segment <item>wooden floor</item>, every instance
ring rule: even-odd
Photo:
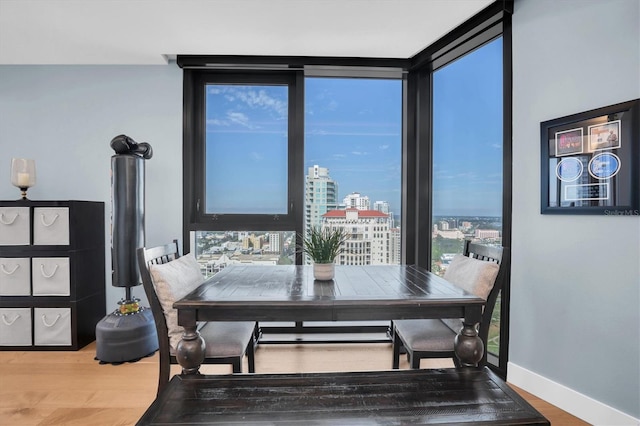
[[[101,364],[95,360],[95,342],[77,352],[0,352],[0,425],[134,425],[155,398],[157,379],[158,354],[133,363],[119,365]],[[385,370],[391,367],[391,344],[313,344],[309,345],[261,345],[256,352],[256,371],[265,373],[300,372]],[[555,425],[570,426],[587,424],[552,405],[514,387],[533,406]],[[231,372],[230,366],[206,365],[201,371],[208,374],[226,374]],[[422,367],[447,368],[453,365],[447,360],[423,360]],[[401,368],[409,368],[405,356],[401,361]],[[179,373],[179,366],[175,366],[175,373]]]

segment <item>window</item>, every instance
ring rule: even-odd
[[[454,255],[462,252],[464,239],[471,239],[489,245],[502,245],[503,156],[502,38],[498,38],[433,72],[433,160],[432,233],[431,270],[442,275]],[[487,348],[490,354],[498,355],[500,340],[500,317],[499,299],[490,330]]]
[[[357,258],[342,259],[341,263],[359,262],[364,264],[400,263],[400,211],[402,140],[402,104],[403,82],[401,78],[311,77],[300,79],[305,84],[295,84],[299,76],[291,72],[236,74],[197,70],[187,72],[193,87],[195,109],[192,118],[194,143],[187,150],[194,173],[186,175],[191,184],[185,186],[194,197],[186,207],[192,219],[188,230],[193,232],[194,248],[204,270],[208,275],[220,270],[224,265],[237,262],[279,264],[298,261],[290,251],[296,249],[296,235],[306,233],[311,227],[359,225],[351,236],[360,241],[367,240],[368,251]],[[379,234],[368,233],[368,226],[376,221],[382,224]],[[271,237],[287,243],[287,253],[283,251],[284,243],[268,242]],[[306,100],[302,112],[296,105],[296,99]],[[353,210],[348,221],[345,213],[348,208]],[[271,252],[267,260],[263,245]],[[304,112],[304,127],[299,116]]]
[[[462,251],[462,237],[478,238],[485,243],[511,246],[511,3],[495,4],[414,57],[409,75],[407,115],[408,127],[407,155],[415,155],[415,163],[408,162],[408,182],[416,182],[415,188],[409,184],[404,190],[408,200],[416,199],[415,206],[406,210],[409,224],[405,246],[407,263],[413,263],[430,268],[441,274],[453,255]],[[508,358],[509,282],[502,289],[494,315],[488,350],[488,363],[505,378]]]
[[[296,115],[299,95],[295,72],[234,74],[196,70],[189,70],[184,73],[190,89],[185,88],[185,98],[189,98],[192,112],[185,120],[185,140],[191,140],[184,151],[185,193],[189,202],[185,202],[186,221],[190,231],[297,231],[296,224],[302,216],[301,195],[300,173],[301,137],[297,132],[301,122]]]
[[[401,209],[402,131],[402,91],[403,83],[402,79],[334,78],[307,77],[305,81],[305,205],[305,231],[326,224],[347,229],[351,235],[346,243],[348,254],[344,254],[336,261],[341,264],[371,264],[400,263],[400,250],[391,250],[385,242],[392,238],[399,238]],[[380,223],[379,232],[369,233],[369,224]]]
[[[510,15],[513,2],[496,2],[419,54],[407,59],[222,56],[218,57],[178,56],[178,64],[184,68],[184,241],[206,258],[204,268],[216,272],[216,256],[243,254],[256,261],[304,263],[294,238],[314,226],[340,226],[350,231],[349,251],[336,261],[341,264],[412,263],[442,272],[450,255],[462,251],[462,236],[472,236],[488,243],[510,245],[511,135]],[[495,311],[498,326],[488,351],[498,353],[499,372],[506,377],[509,286],[507,282]]]
[[[288,88],[286,84],[266,85],[215,84],[205,84],[205,175],[204,214],[263,214],[282,215],[288,213],[287,173],[288,155]]]

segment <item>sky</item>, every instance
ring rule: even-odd
[[[434,73],[434,215],[501,215],[502,158],[502,45],[499,39]],[[335,78],[305,78],[305,120],[304,173],[315,164],[328,168],[331,178],[338,182],[339,201],[353,191],[369,197],[372,208],[375,201],[388,201],[394,214],[400,215],[402,122],[402,84],[400,80]],[[282,188],[286,188],[287,124],[287,91],[285,86],[208,85],[207,90],[207,212],[212,213],[254,213],[281,214],[286,212],[287,197]]]
[[[502,39],[500,38],[434,72],[433,82],[434,98],[433,103],[434,119],[433,138],[434,144],[433,157],[433,214],[437,216],[448,215],[501,216],[502,200],[502,127],[503,123],[502,94]]]

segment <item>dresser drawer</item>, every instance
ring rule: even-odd
[[[0,245],[30,245],[30,211],[28,207],[0,207]]]
[[[32,265],[33,296],[70,296],[70,265],[69,258],[65,257],[43,257],[41,258],[32,258]]]
[[[0,346],[32,346],[31,308],[0,308]]]
[[[30,272],[31,260],[28,258],[0,258],[0,296],[27,296],[31,294],[30,277]]]
[[[34,308],[34,323],[33,327],[34,333],[34,345],[46,346],[50,345],[57,346],[72,346],[71,319],[71,308]]]
[[[65,207],[35,207],[34,212],[33,221],[34,245],[69,245],[69,209]]]

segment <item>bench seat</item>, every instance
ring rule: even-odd
[[[293,424],[342,425],[455,424],[549,425],[548,421],[488,368],[459,370],[453,369],[324,373],[174,376],[167,387],[158,397],[139,421],[137,425],[160,425],[195,424],[220,425],[224,424],[261,425]]]

